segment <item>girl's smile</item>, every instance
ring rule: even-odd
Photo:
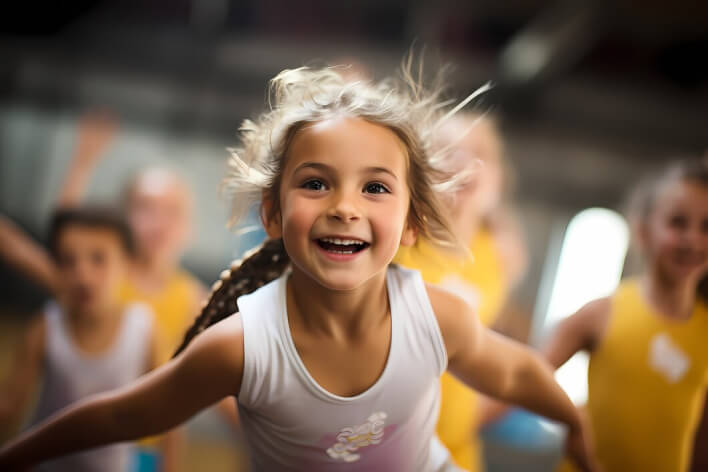
[[[348,261],[353,259],[367,249],[371,244],[358,238],[350,236],[326,236],[313,240],[326,256],[335,261]]]

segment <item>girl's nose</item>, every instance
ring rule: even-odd
[[[327,216],[345,222],[355,221],[359,219],[361,215],[355,203],[353,195],[342,192],[334,196],[332,203],[327,212]]]

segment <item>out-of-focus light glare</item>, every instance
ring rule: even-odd
[[[589,208],[577,214],[568,225],[563,242],[544,326],[549,329],[564,318],[573,313],[591,300],[609,295],[616,289],[621,277],[629,241],[629,228],[623,217],[614,211],[600,208]],[[589,360],[587,353],[578,353],[556,372],[556,379],[573,401],[577,404],[585,404],[587,397],[587,371]]]

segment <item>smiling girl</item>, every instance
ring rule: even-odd
[[[242,147],[234,152],[227,187],[234,195],[234,221],[238,220],[254,202],[260,201],[264,226],[270,238],[260,250],[224,274],[174,360],[130,386],[75,405],[8,445],[0,454],[0,470],[23,467],[68,452],[163,431],[181,423],[200,410],[228,396],[236,396],[255,471],[294,470],[438,471],[454,469],[448,453],[433,436],[439,408],[439,377],[447,369],[469,385],[489,395],[517,404],[569,425],[568,451],[585,470],[593,469],[578,413],[556,382],[546,364],[526,348],[484,329],[471,308],[453,294],[424,284],[419,274],[390,264],[399,246],[413,244],[419,234],[441,245],[456,245],[440,209],[438,193],[455,189],[455,181],[437,168],[443,156],[430,151],[432,136],[445,118],[437,94],[427,94],[411,79],[407,88],[392,83],[347,83],[333,70],[284,70],[272,81],[272,109],[254,122],[247,121],[242,128]]]

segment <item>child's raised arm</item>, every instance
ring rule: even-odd
[[[0,470],[18,470],[54,457],[110,443],[136,439],[143,436],[161,433],[183,422],[202,409],[229,395],[237,395],[240,389],[243,366],[243,334],[240,316],[234,315],[216,324],[197,337],[180,356],[128,386],[108,393],[93,396],[63,410],[39,426],[29,431],[0,450]]]
[[[56,294],[57,280],[57,269],[47,250],[39,244],[7,217],[0,215],[0,258],[42,287]]]
[[[568,428],[567,451],[584,470],[596,470],[590,446],[579,413],[562,389],[555,381],[550,366],[529,348],[495,333],[483,327],[472,310],[465,302],[446,291],[429,286],[428,291],[448,353],[448,369],[465,383],[485,394],[509,403],[519,405],[546,417],[566,424]]]
[[[99,159],[112,139],[118,126],[114,117],[105,111],[95,110],[89,112],[79,119],[76,145],[72,159],[57,199],[57,207],[76,206],[80,201],[84,194],[90,178]]]

